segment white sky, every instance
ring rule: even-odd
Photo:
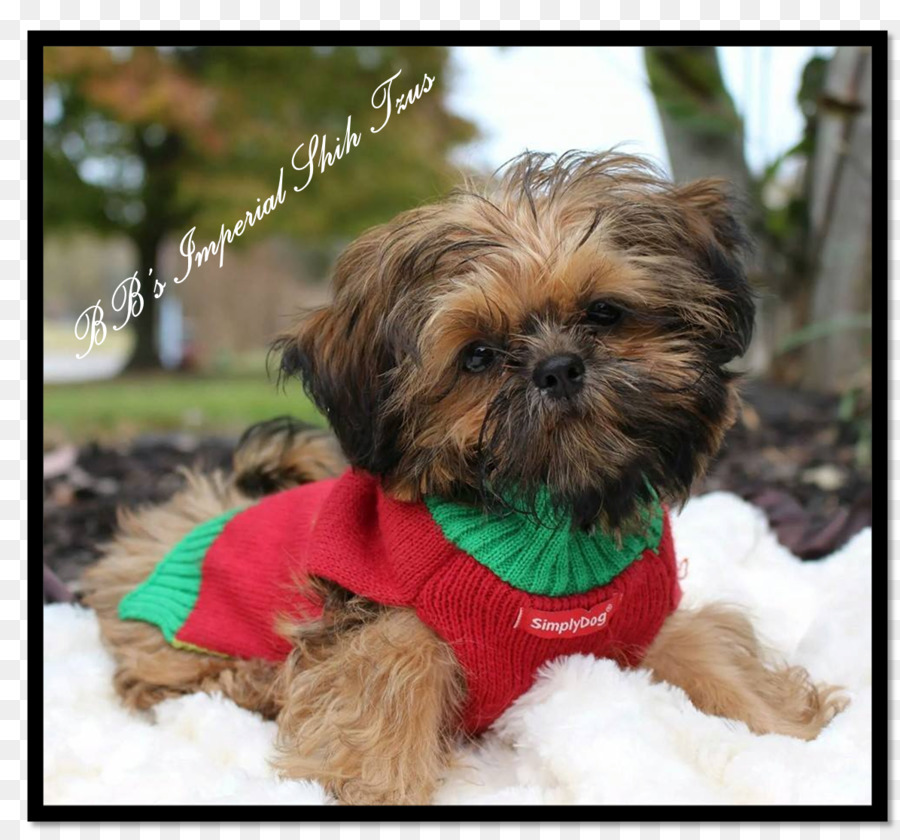
[[[525,149],[560,153],[568,149],[604,149],[618,144],[625,151],[647,154],[665,166],[668,162],[660,123],[647,83],[640,47],[533,47],[521,48],[463,47],[454,49],[449,107],[474,121],[482,131],[482,138],[456,155],[458,163],[493,169]],[[803,67],[814,52],[829,56],[834,48],[784,47],[727,47],[718,49],[727,85],[745,119],[747,161],[757,173],[774,157],[797,142],[802,130],[802,120],[795,99]]]

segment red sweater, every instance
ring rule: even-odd
[[[390,606],[409,607],[451,647],[466,677],[467,693],[463,727],[472,734],[482,731],[532,684],[539,666],[557,657],[580,652],[613,659],[624,665],[635,665],[681,597],[669,522],[665,514],[659,547],[648,548],[608,583],[574,595],[551,597],[518,590],[448,540],[424,503],[404,503],[387,498],[374,476],[350,470],[340,478],[308,484],[264,498],[256,505],[221,521],[204,536],[203,527],[196,529],[163,561],[150,579],[121,602],[120,617],[154,621],[174,644],[239,657],[283,661],[292,646],[273,629],[276,615],[316,617],[322,608],[299,593],[298,583],[307,573],[323,577],[373,601]],[[182,562],[188,554],[202,565],[202,577],[191,591],[190,571]],[[161,601],[160,591],[176,592],[171,612]]]

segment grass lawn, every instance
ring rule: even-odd
[[[286,414],[323,426],[323,420],[303,393],[298,383],[290,383],[284,392],[261,373],[206,376],[164,373],[84,383],[50,385],[44,386],[44,444],[66,440],[79,443],[94,439],[107,441],[166,431],[186,431],[202,434],[238,434],[252,423]]]
[[[65,353],[69,354],[82,353],[86,350],[89,342],[79,340],[75,337],[74,328],[74,320],[71,324],[64,322],[43,320],[43,344],[45,353]],[[91,354],[126,356],[130,353],[134,342],[134,334],[130,328],[122,331],[116,331],[110,325],[106,338],[103,343],[94,347],[90,350]]]

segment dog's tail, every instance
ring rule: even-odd
[[[334,437],[329,431],[312,426],[289,416],[283,416],[253,425],[240,438],[233,457],[234,483],[239,490],[252,497],[258,497],[301,484],[339,475],[346,467],[346,462]]]

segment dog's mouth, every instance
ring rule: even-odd
[[[523,512],[537,519],[547,518],[547,511],[553,510],[552,525],[564,520],[575,529],[589,531],[596,527],[619,529],[646,501],[645,483],[639,462],[630,460],[627,444],[615,430],[606,428],[601,417],[575,409],[548,414],[518,410],[514,407],[495,418],[489,415],[482,428],[475,464],[475,484],[481,502],[489,509],[507,509]]]

